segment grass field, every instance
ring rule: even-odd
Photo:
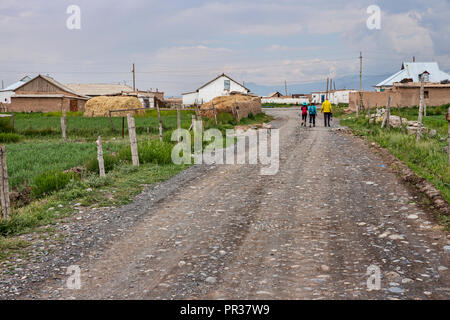
[[[95,141],[100,134],[103,140],[103,150],[105,155],[119,152],[129,145],[127,125],[126,120],[124,129],[125,137],[122,139],[122,118],[113,118],[115,131],[112,131],[109,118],[84,118],[81,113],[67,113],[67,143],[63,142],[61,138],[60,121],[61,113],[15,113],[15,133],[11,133],[9,118],[0,123],[0,127],[6,143],[9,183],[11,189],[17,188],[20,192],[25,186],[31,186],[35,177],[44,173],[54,171],[62,171],[84,165],[97,156]],[[135,117],[138,141],[145,141],[151,139],[158,139],[159,133],[159,122],[156,110],[148,110],[144,115]],[[177,127],[177,110],[161,111],[163,124],[164,140],[170,143],[171,134]],[[238,124],[230,114],[220,114],[218,126],[212,119],[204,119],[205,129],[216,127],[223,131],[231,129]],[[262,114],[242,119],[239,124],[249,124],[269,121],[270,117]],[[181,111],[181,124],[182,128],[188,129],[192,122],[193,111]]]
[[[35,176],[53,170],[67,170],[83,164],[95,156],[97,151],[96,144],[84,142],[78,143],[69,143],[42,141],[33,141],[6,145],[8,170],[10,187],[20,189],[31,184]],[[124,140],[119,142],[103,143],[103,150],[106,154],[118,151],[126,145]]]
[[[367,118],[356,119],[354,114],[346,115],[342,117],[341,124],[349,127],[353,132],[379,144],[408,165],[415,173],[431,182],[442,194],[447,201],[450,201],[450,167],[448,164],[448,155],[443,151],[447,144],[448,122],[444,119],[448,106],[441,106],[439,107],[428,107],[428,116],[423,118],[425,127],[436,130],[437,134],[434,138],[426,134],[417,144],[415,135],[409,135],[402,133],[401,129],[391,129],[390,133],[378,125],[368,124]],[[409,120],[417,120],[418,114],[418,108],[403,108],[400,112],[403,117]],[[390,111],[392,115],[398,115],[398,111],[394,109]]]

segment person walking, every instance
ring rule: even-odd
[[[322,107],[322,109],[321,110],[324,115],[325,128],[326,127],[330,127],[330,123],[332,115],[332,106],[328,99],[327,99],[323,102]]]
[[[309,126],[310,128],[312,123],[315,128],[316,124],[315,121],[317,114],[317,109],[316,105],[312,104],[311,104],[308,109],[309,116],[310,118],[309,122]]]
[[[302,121],[301,126],[306,127],[307,122],[308,110],[308,106],[306,102],[303,102],[301,107],[302,117]]]

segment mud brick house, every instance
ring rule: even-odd
[[[424,97],[426,106],[438,106],[450,103],[450,74],[440,70],[436,62],[428,62],[423,63],[415,62],[408,63],[404,62],[400,71],[375,86],[377,92],[363,92],[362,94],[364,107],[370,103],[370,107],[381,106],[386,106],[389,96],[392,97],[391,106],[410,107],[418,106],[420,101],[420,90],[422,78],[424,81]],[[355,110],[360,101],[360,92],[354,92],[350,94],[349,104],[350,110]]]
[[[72,90],[49,76],[39,75],[14,88],[13,93],[10,98],[10,103],[6,104],[7,110],[11,112],[52,112],[65,110],[68,111],[84,111],[85,104],[89,97],[80,94]]]
[[[76,92],[85,96],[92,98],[100,96],[134,96],[138,98],[142,104],[144,108],[155,108],[155,101],[157,100],[164,101],[164,92],[159,91],[156,88],[156,92],[151,90],[147,91],[142,91],[138,90],[134,91],[131,87],[121,84],[66,84],[67,87]]]
[[[390,95],[392,99],[391,106],[410,107],[418,106],[420,101],[420,91],[421,83],[413,82],[415,83],[395,83],[391,89],[387,89],[382,92],[363,92],[363,102],[366,107],[370,102],[370,107],[380,106],[386,106]],[[432,83],[424,83],[424,101],[427,106],[438,106],[450,103],[450,84]],[[350,93],[350,101],[349,106],[351,110],[355,111],[357,106],[360,102],[360,97],[359,92]]]

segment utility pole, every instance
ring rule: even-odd
[[[2,89],[4,89],[4,81],[2,79]]]
[[[132,66],[133,82],[133,91],[136,91],[135,76],[135,63],[133,63]]]
[[[287,86],[287,82],[285,79],[285,96],[288,96]]]
[[[358,108],[362,108],[363,106],[363,101],[362,84],[362,77],[363,59],[362,52],[360,52],[360,85],[360,102]],[[359,114],[359,112],[356,113]]]
[[[329,80],[331,79],[327,78],[327,83],[326,96],[326,100],[328,100],[329,85]]]

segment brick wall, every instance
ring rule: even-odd
[[[70,111],[70,99],[64,98],[62,102],[62,98],[23,98],[13,97],[11,100],[11,104],[7,105],[8,111],[15,112],[55,112],[62,111],[62,106],[67,110],[65,111]],[[78,111],[84,111],[84,107],[86,102],[83,100],[74,99],[78,101]]]
[[[388,105],[387,104],[390,95],[392,98],[391,106],[396,107],[397,103],[401,107],[411,107],[419,105],[420,97],[420,88],[396,88],[383,92],[363,92],[363,100],[365,107],[370,102],[371,109],[377,105],[379,107]],[[449,87],[435,88],[431,87],[425,88],[425,92],[428,92],[428,96],[425,100],[426,106],[438,106],[450,103],[450,85]],[[359,103],[360,97],[358,92],[351,92],[349,99],[349,106],[350,110],[355,111],[356,107]]]

